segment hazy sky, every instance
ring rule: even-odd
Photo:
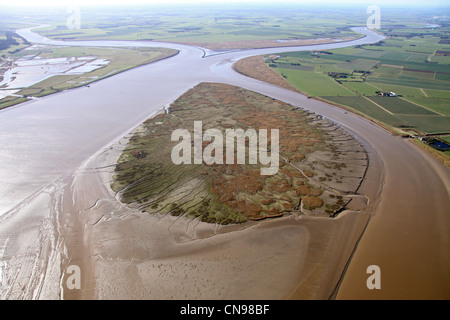
[[[398,5],[413,6],[422,5],[426,6],[435,5],[443,5],[450,6],[450,0],[340,0],[336,1],[328,0],[251,0],[11,0],[0,0],[0,5],[13,5],[32,6],[57,5],[61,6],[68,5],[79,5],[83,6],[90,5],[102,5],[121,4],[126,5],[131,4],[162,3],[222,3],[245,3],[245,2],[257,4],[268,3],[278,3],[282,2],[287,3],[312,4],[317,4],[321,3],[326,4],[337,4],[380,5]]]

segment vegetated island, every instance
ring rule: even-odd
[[[17,46],[0,51],[0,109],[8,107],[33,99],[70,89],[89,85],[94,82],[98,81],[136,67],[148,64],[171,57],[179,53],[179,50],[164,48],[129,48],[113,47],[109,48],[95,47],[65,47],[61,46],[21,44],[17,49],[11,50]],[[8,81],[3,81],[4,76],[8,71],[13,74]],[[96,61],[101,61],[100,66],[92,68],[91,64],[95,65]],[[26,77],[31,72],[35,77]]]
[[[367,154],[358,141],[336,125],[318,115],[306,112],[302,109],[257,93],[233,86],[213,83],[201,83],[183,95],[170,106],[170,110],[145,121],[134,133],[117,162],[111,187],[121,201],[144,212],[155,214],[181,216],[209,223],[228,224],[278,217],[288,214],[301,214],[334,217],[356,198],[361,198],[357,193],[368,164]],[[261,175],[262,164],[248,164],[249,144],[246,143],[246,164],[185,164],[177,165],[172,162],[171,151],[180,142],[171,142],[171,135],[175,129],[188,129],[193,137],[194,121],[203,121],[203,131],[214,128],[224,133],[226,129],[273,129],[279,129],[280,151],[280,167],[277,174],[270,176]],[[203,151],[211,143],[203,141]]]

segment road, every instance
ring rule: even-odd
[[[120,138],[154,113],[200,82],[219,82],[240,86],[315,112],[342,125],[357,137],[368,150],[370,163],[366,184],[375,211],[348,264],[337,295],[338,299],[371,298],[449,298],[450,271],[449,218],[449,171],[427,154],[406,140],[394,136],[369,121],[325,103],[308,98],[303,95],[240,75],[232,69],[232,64],[239,59],[249,56],[279,52],[306,50],[322,50],[380,41],[383,37],[369,30],[358,28],[366,37],[355,41],[302,47],[234,51],[219,54],[199,48],[173,44],[129,41],[93,41],[63,42],[46,39],[26,29],[17,32],[31,42],[36,43],[79,46],[142,46],[175,48],[181,52],[175,57],[137,68],[97,82],[90,86],[66,91],[0,111],[0,145],[2,149],[0,157],[0,249],[0,264],[1,298],[26,299],[59,298],[61,294],[59,283],[61,278],[59,262],[64,254],[63,245],[59,240],[59,224],[55,209],[58,201],[54,192],[62,180],[98,151]],[[382,290],[368,290],[366,284],[368,265],[378,265],[381,270]]]

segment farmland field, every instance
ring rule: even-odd
[[[363,114],[371,118],[392,126],[405,126],[408,124],[406,122],[401,120],[400,118],[393,114],[389,113],[376,105],[370,100],[360,96],[346,97],[330,96],[326,96],[322,98],[334,103],[349,107],[355,110],[359,113]]]
[[[374,102],[381,105],[385,108],[391,112],[395,114],[415,114],[438,115],[438,114],[417,105],[409,102],[400,98],[394,97],[383,97],[378,96],[374,97],[370,97],[369,99]]]
[[[345,86],[355,92],[356,94],[364,96],[372,96],[376,94],[375,92],[380,90],[375,87],[365,82],[360,81],[360,82],[355,81],[350,83],[350,81],[345,83]]]
[[[408,101],[418,104],[434,111],[437,113],[442,114],[440,115],[450,116],[450,103],[449,99],[441,98],[436,98],[416,97],[408,97]]]
[[[296,70],[284,69],[282,73],[290,83],[297,87],[302,91],[307,94],[311,96],[320,96],[325,94],[329,94],[339,96],[352,96],[356,95],[350,90],[341,85],[340,85],[324,74],[312,72]]]
[[[305,51],[280,54],[275,58],[266,59],[266,65],[283,77],[299,90],[313,97],[319,97],[326,100],[352,109],[393,128],[397,131],[412,130],[421,134],[433,134],[450,132],[450,60],[443,56],[438,56],[436,52],[450,50],[450,45],[440,40],[450,32],[450,27],[446,26],[435,28],[393,27],[395,21],[404,25],[407,21],[397,17],[391,20],[391,24],[380,30],[388,37],[380,43],[319,52],[311,52]]]
[[[366,7],[362,7],[357,10],[333,10],[319,9],[307,6],[294,10],[287,4],[277,6],[277,14],[273,13],[273,8],[262,4],[250,6],[243,10],[239,8],[239,4],[225,4],[212,6],[179,6],[175,9],[162,6],[154,5],[147,7],[130,7],[124,6],[101,11],[95,8],[82,8],[81,29],[71,30],[66,27],[67,13],[62,9],[55,13],[55,17],[61,17],[52,21],[44,20],[48,26],[38,30],[43,35],[52,39],[75,40],[109,39],[120,40],[148,40],[172,42],[200,45],[211,49],[285,46],[303,43],[300,41],[314,39],[318,42],[330,42],[330,39],[345,40],[361,37],[349,29],[355,24],[360,25],[365,23],[364,19]],[[48,12],[42,12],[42,16],[48,16]],[[39,12],[33,12],[34,16],[38,16]],[[312,15],[315,19],[311,20]]]

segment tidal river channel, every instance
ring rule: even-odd
[[[176,44],[141,41],[82,41],[62,42],[43,38],[30,28],[17,31],[31,43],[73,46],[132,47],[165,47],[180,50],[179,54],[171,58],[130,70],[83,87],[62,92],[0,111],[0,299],[93,298],[133,298],[131,280],[125,284],[123,290],[99,283],[101,278],[81,295],[64,293],[64,265],[82,258],[83,254],[67,247],[80,231],[74,226],[69,231],[59,208],[71,198],[71,208],[77,208],[77,201],[84,202],[74,181],[69,179],[94,156],[120,139],[157,111],[162,109],[195,85],[202,82],[217,82],[239,86],[293,104],[321,115],[341,125],[360,141],[369,154],[370,164],[364,188],[374,205],[374,213],[355,251],[347,254],[352,263],[342,262],[338,278],[343,290],[343,298],[358,296],[373,298],[420,294],[410,288],[425,287],[425,291],[441,296],[449,293],[449,240],[450,220],[448,216],[449,200],[449,172],[441,165],[407,141],[395,136],[361,117],[297,93],[243,76],[232,69],[232,64],[243,57],[273,53],[306,50],[324,50],[378,42],[385,37],[365,28],[354,28],[366,37],[353,41],[320,45],[220,52]],[[372,264],[380,264],[386,284],[380,292],[368,292],[365,285],[368,254]],[[112,269],[101,264],[88,268],[95,278],[99,270],[110,270],[109,280],[114,277]],[[151,267],[143,262],[133,269],[144,278],[141,268],[149,271]],[[400,271],[399,264],[407,264],[414,267]],[[160,297],[149,292],[140,298]],[[314,297],[329,298],[329,291]],[[270,298],[282,298],[290,294],[283,293]],[[384,232],[382,239],[378,239],[380,229]],[[151,255],[141,259],[152,262]],[[346,276],[340,279],[345,267]],[[85,186],[85,192],[89,193],[89,186]],[[72,215],[81,214],[74,209]]]

